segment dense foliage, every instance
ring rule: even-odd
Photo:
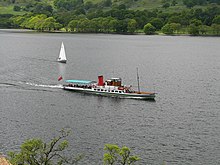
[[[132,157],[131,152],[131,151],[128,147],[124,146],[121,149],[119,146],[112,144],[106,144],[104,148],[104,149],[106,152],[103,157],[104,165],[118,165],[116,164],[125,165],[131,165],[136,164],[134,163],[140,160],[140,158],[138,156],[134,155]]]
[[[65,150],[67,152],[68,142],[66,139],[70,132],[71,131],[67,130],[63,129],[58,137],[53,138],[49,143],[45,143],[42,139],[30,139],[25,141],[20,147],[20,151],[12,151],[8,153],[8,158],[10,163],[14,165],[65,165],[69,164],[71,165],[76,164],[83,159],[84,155],[80,154],[78,156],[74,156],[68,157],[64,155]],[[139,156],[133,155],[131,154],[131,150],[128,147],[124,146],[121,148],[118,146],[114,144],[106,144],[104,148],[103,164],[106,165],[112,165],[116,164],[127,165],[136,164],[134,163],[140,160]]]
[[[69,158],[65,157],[63,152],[64,152],[68,146],[68,141],[64,139],[69,135],[69,131],[63,130],[62,130],[60,135],[59,136],[54,138],[48,143],[43,142],[41,139],[31,139],[26,141],[21,145],[20,150],[21,151],[15,152],[16,151],[9,152],[9,161],[14,165],[20,165],[18,164],[27,165],[53,165],[58,164],[56,165],[69,164],[75,164],[80,160],[82,159],[82,155],[76,156],[75,158],[73,157]]]
[[[0,20],[1,22],[0,27],[15,28],[24,28],[42,31],[51,31],[65,29],[66,31],[73,32],[118,33],[128,33],[143,32],[146,34],[155,34],[159,32],[166,34],[181,34],[204,35],[220,35],[220,0],[164,0],[160,1],[158,8],[146,10],[147,9],[139,10],[130,7],[142,0],[100,0],[96,1],[82,0],[56,0],[48,2],[41,0],[10,0],[10,3],[14,3],[14,10],[18,12],[21,11],[26,11],[26,14],[22,15],[8,16],[0,15]],[[181,10],[172,10],[178,5],[182,7]]]

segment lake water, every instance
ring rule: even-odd
[[[141,159],[138,164],[162,165],[164,161],[168,165],[200,165],[204,164],[215,165],[220,164],[220,38],[212,37],[166,36],[122,35],[93,34],[29,33],[15,31],[0,30],[0,142],[0,152],[5,154],[9,151],[18,149],[22,142],[30,138],[41,138],[46,141],[58,135],[61,128],[70,128],[72,132],[68,139],[70,143],[69,154],[83,153],[86,157],[78,164],[98,165],[102,164],[103,150],[105,144],[110,143],[131,148],[133,154],[139,155]],[[139,71],[141,89],[158,93],[155,102],[126,99],[120,99],[81,94],[62,90],[60,87],[63,82],[57,82],[58,77],[62,75],[64,79],[76,79],[97,80],[97,75],[104,75],[104,78],[121,77],[124,84],[136,86],[136,67]],[[65,45],[68,60],[67,64],[56,63],[62,40]]]

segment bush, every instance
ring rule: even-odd
[[[147,23],[144,27],[144,33],[148,35],[156,34],[155,33],[156,29],[151,23]]]

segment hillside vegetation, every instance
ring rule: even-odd
[[[159,33],[170,34],[181,34],[204,35],[220,35],[220,0],[0,0],[0,27],[11,28],[23,28],[32,29],[40,31],[47,31],[64,30],[70,32],[120,33],[131,33],[143,32],[146,34],[155,34]]]

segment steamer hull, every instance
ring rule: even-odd
[[[121,80],[121,78],[112,78],[104,82],[103,80],[103,76],[98,76],[98,84],[96,81],[84,80],[67,80],[65,81],[69,84],[65,85],[63,85],[63,89],[75,92],[78,92],[92,94],[97,95],[114,97],[123,98],[141,99],[146,100],[154,100],[156,95],[156,93],[148,92],[138,92],[132,89],[131,86],[128,86],[122,85]]]
[[[109,92],[108,90],[106,91],[102,88],[98,91],[99,88],[93,88],[89,89],[77,87],[64,86],[63,88],[64,90],[68,90],[70,91],[84,93],[97,95],[106,96],[122,98],[140,99],[145,100],[154,100],[156,95],[155,93],[146,92],[142,93],[135,92],[129,93],[127,93],[123,91],[118,90],[114,90],[114,92]],[[103,89],[103,91],[100,90]]]

